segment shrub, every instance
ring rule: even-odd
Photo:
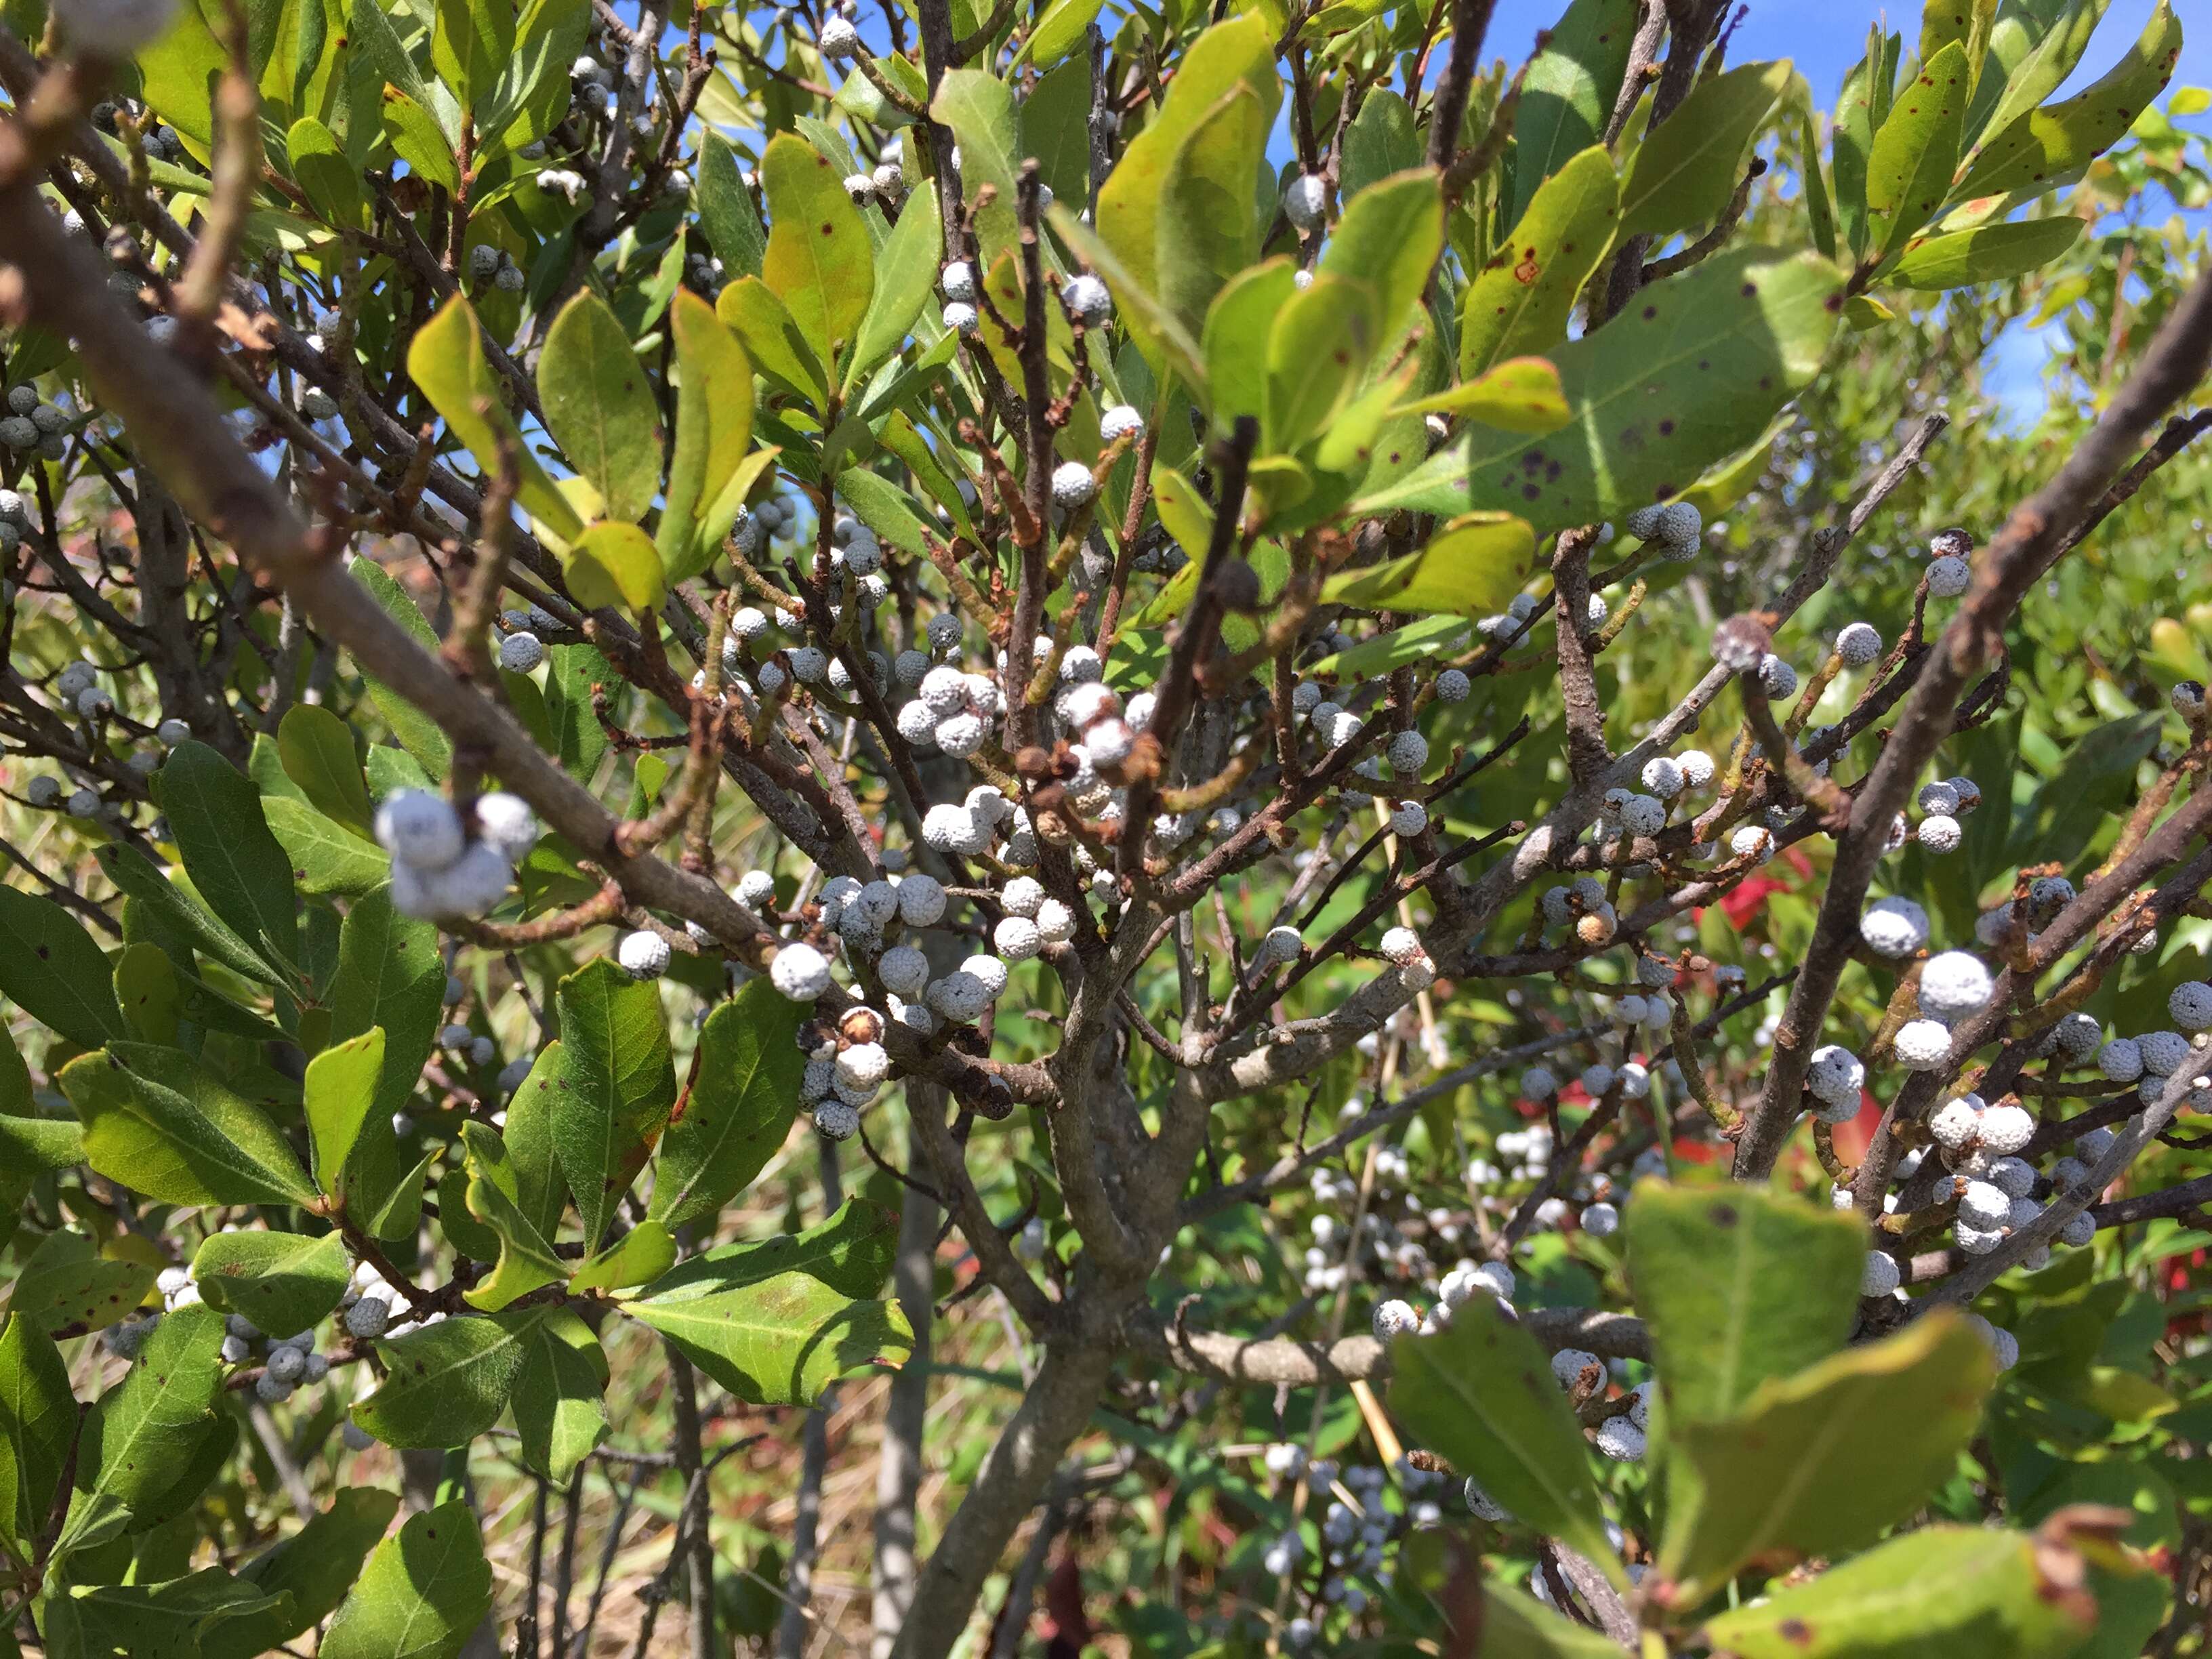
[[[2208,1109],[2206,574],[2191,396],[2212,356],[2212,283],[2136,208],[2203,196],[2167,0],[2105,76],[2060,100],[2102,7],[1931,3],[1917,40],[1876,31],[1827,115],[1788,62],[1725,65],[1724,3],[1575,0],[1524,64],[1484,68],[1488,3],[1104,11],[1098,1],[758,11],[560,0],[29,1],[0,33],[8,614],[0,1181],[12,1198],[0,1367],[0,1586],[17,1638],[53,1654],[699,1653],[837,1639],[903,1656],[1019,1650],[1043,1582],[1065,1649],[1108,1620],[1129,1651],[2052,1655],[2202,1644],[2203,1337],[2171,1264],[2201,1244]],[[2036,442],[1992,428],[1982,369],[1993,339],[2034,313],[2076,344]],[[872,1619],[816,1572],[868,1573]]]

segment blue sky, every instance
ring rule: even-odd
[[[1739,63],[1790,58],[1805,76],[1822,111],[1831,109],[1844,76],[1863,54],[1869,25],[1877,18],[1905,35],[1908,52],[1918,38],[1918,6],[1880,8],[1856,0],[1751,0],[1730,43],[1730,62]],[[2013,422],[2030,425],[2042,410],[2046,348],[2032,332],[2016,328],[1998,341],[1988,385]],[[2113,0],[2084,58],[2059,94],[2067,96],[2101,76],[2133,44],[2152,14],[2154,0]],[[1498,0],[1485,46],[1485,58],[1518,64],[1530,52],[1537,33],[1558,21],[1565,0]],[[2212,6],[2184,0],[2177,8],[2185,31],[2182,59],[2170,86],[2212,86]]]
[[[1869,24],[1879,16],[1905,35],[1908,52],[1917,40],[1920,12],[1917,6],[1876,7],[1858,0],[1750,0],[1729,52],[1733,63],[1790,58],[1806,76],[1824,110],[1832,104],[1844,74],[1863,52]],[[1527,56],[1537,31],[1558,21],[1565,0],[1498,0],[1486,46],[1486,57],[1503,57],[1516,64]],[[2142,30],[2153,10],[2153,0],[2113,0],[2086,58],[2064,93],[2101,75]],[[2185,48],[2174,83],[2212,84],[2212,11],[2193,0],[2182,0],[2177,8],[2185,27]]]

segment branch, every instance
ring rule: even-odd
[[[1296,1388],[1385,1378],[1391,1375],[1389,1348],[1372,1335],[1352,1336],[1328,1344],[1290,1339],[1249,1339],[1227,1334],[1184,1331],[1163,1323],[1143,1333],[1140,1338],[1157,1358],[1182,1370],[1239,1384]],[[1521,1322],[1549,1351],[1578,1347],[1607,1358],[1650,1358],[1649,1334],[1643,1322],[1632,1316],[1565,1307],[1522,1313]]]
[[[1856,794],[1850,829],[1841,839],[1803,969],[1776,1035],[1773,1060],[1760,1098],[1747,1115],[1735,1165],[1738,1178],[1762,1179],[1770,1172],[1794,1123],[1810,1057],[1856,940],[1867,890],[1884,850],[1889,829],[1936,748],[1951,732],[1953,711],[1962,691],[1996,652],[2014,609],[2132,461],[2154,422],[2201,380],[2212,354],[2212,274],[2206,275],[2178,303],[2130,380],[2051,482],[2015,510],[1979,562],[1972,586],[1923,666],[1875,769]]]

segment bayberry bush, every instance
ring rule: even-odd
[[[1822,88],[1786,62],[1735,63],[1723,0],[1574,0],[1534,41],[1504,39],[1488,0],[721,6],[633,0],[9,0],[0,35],[0,519],[8,672],[0,684],[0,1648],[76,1655],[1072,1654],[1881,1655],[2201,1654],[2212,1584],[2212,1352],[2203,1328],[2212,1085],[2212,605],[2197,392],[2212,355],[2212,285],[2185,213],[2212,196],[2169,0],[2131,41],[2092,41],[2102,0],[1942,0]],[[2039,388],[1994,378],[2030,326],[2056,351]]]

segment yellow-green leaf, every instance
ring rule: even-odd
[[[700,510],[714,502],[744,460],[751,441],[754,392],[751,363],[737,337],[705,301],[688,290],[679,290],[671,306],[670,324],[679,374],[676,440],[671,462],[667,492],[654,543],[668,583],[680,582],[706,568],[719,549],[698,535]]]
[[[1989,225],[1948,234],[1933,236],[1910,247],[1889,273],[1888,281],[1898,287],[1924,290],[1937,290],[2010,278],[2039,268],[2063,255],[2078,241],[2085,222],[2069,216]]]
[[[605,301],[586,288],[564,305],[549,330],[536,374],[548,426],[571,465],[597,489],[605,517],[633,524],[642,519],[658,492],[663,437],[658,401],[622,324]]]
[[[1534,533],[1526,521],[1502,514],[1475,514],[1441,528],[1423,550],[1382,564],[1341,573],[1324,583],[1322,603],[1423,614],[1481,615],[1502,610],[1522,587],[1534,544]]]
[[[487,1312],[497,1312],[528,1292],[566,1279],[569,1269],[520,1208],[518,1177],[503,1140],[491,1127],[469,1121],[462,1125],[467,1172],[466,1205],[471,1214],[498,1237],[499,1250],[494,1271],[463,1296],[470,1305]]]
[[[1965,198],[1996,195],[2032,186],[2051,187],[2119,141],[2167,83],[2179,61],[2183,30],[2167,0],[2160,0],[2140,36],[2113,70],[2070,100],[2022,113],[1989,140],[1967,170],[1959,191]]]
[[[645,611],[659,605],[666,594],[666,574],[653,540],[635,524],[610,521],[589,526],[574,541],[563,562],[568,583],[576,599],[587,607],[611,606]]]
[[[1365,284],[1324,271],[1283,305],[1268,337],[1262,431],[1267,447],[1273,452],[1294,452],[1326,425],[1356,391],[1376,344],[1376,321],[1371,290]]]
[[[1096,208],[1096,236],[1078,224],[1079,235],[1069,236],[1076,216],[1055,204],[1053,223],[1112,286],[1141,354],[1157,370],[1169,362],[1176,342],[1137,300],[1172,313],[1162,284],[1157,253],[1167,176],[1184,139],[1208,112],[1237,86],[1249,86],[1267,101],[1270,121],[1281,94],[1273,53],[1273,31],[1258,13],[1247,12],[1211,26],[1188,47],[1158,112],[1128,143],[1100,191]],[[1195,347],[1186,347],[1176,368],[1195,389],[1201,377],[1186,369],[1199,359]],[[1082,244],[1093,240],[1110,255],[1110,262]],[[1245,212],[1249,213],[1250,184],[1247,180]]]
[[[1510,236],[1468,286],[1461,306],[1459,362],[1462,379],[1472,380],[1510,356],[1548,349],[1564,340],[1576,300],[1612,243],[1619,215],[1620,182],[1611,157],[1602,146],[1593,146],[1570,160],[1540,187]]]
[[[1877,258],[1895,252],[1935,215],[1947,196],[1960,149],[1972,86],[1963,45],[1948,45],[1898,91],[1888,117],[1875,136],[1867,176],[1866,196],[1872,247]]]
[[[1162,186],[1156,250],[1160,298],[1188,329],[1200,326],[1207,307],[1225,283],[1251,266],[1257,259],[1262,228],[1257,221],[1253,186],[1274,111],[1249,85],[1232,88],[1202,117],[1178,146]]]
[[[780,299],[818,361],[828,366],[849,350],[874,290],[874,253],[866,229],[833,163],[796,134],[786,131],[769,142],[760,167],[772,222],[762,271],[767,285]]]
[[[2033,1538],[2008,1530],[1938,1525],[1895,1538],[1805,1583],[1782,1588],[1714,1618],[1701,1632],[1715,1649],[1750,1659],[1936,1659],[1936,1656],[1975,1656],[1977,1659],[2053,1659],[2073,1651],[2096,1625],[2096,1603],[2047,1573]]]
[[[1791,1376],[1770,1379],[1734,1414],[1706,1422],[1669,1425],[1669,1508],[1659,1563],[1665,1576],[1696,1588],[1684,1594],[1693,1603],[1750,1562],[1831,1556],[1857,1547],[1915,1510],[1950,1474],[1977,1428],[1996,1365],[1989,1343],[1957,1314],[1938,1309],[1881,1341],[1846,1350]]]
[[[568,1283],[569,1294],[621,1289],[652,1283],[674,1266],[677,1250],[674,1239],[662,1222],[648,1218],[629,1231],[609,1249],[579,1268]]]
[[[1041,67],[1049,67],[1077,48],[1102,10],[1104,0],[1051,0],[1013,61],[1018,65],[1027,60]]]
[[[1749,246],[1713,257],[1687,272],[1653,283],[1598,334],[1562,344],[1552,356],[1573,420],[1555,434],[1527,437],[1474,426],[1464,447],[1455,443],[1356,505],[1364,515],[1395,507],[1449,514],[1473,508],[1501,508],[1528,519],[1538,533],[1599,521],[1637,506],[1679,495],[1713,461],[1741,450],[1818,371],[1842,306],[1840,270],[1816,254]]]
[[[1504,430],[1527,433],[1549,433],[1566,424],[1571,417],[1555,366],[1545,357],[1524,356],[1498,362],[1477,378],[1395,410],[1395,414],[1447,413]]]
[[[456,295],[414,335],[408,349],[409,374],[489,476],[497,474],[503,441],[517,469],[519,503],[565,540],[581,531],[582,522],[523,440],[505,403],[502,386],[484,351],[474,311],[465,299]]]
[[[364,1033],[325,1048],[308,1061],[304,1077],[304,1110],[310,1134],[311,1163],[318,1187],[332,1200],[340,1196],[340,1176],[382,1090],[386,1038],[382,1026],[373,1026]]]
[[[1443,240],[1443,209],[1440,178],[1436,170],[1422,167],[1382,179],[1348,200],[1318,264],[1316,281],[1333,276],[1357,281],[1371,292],[1376,352],[1385,352],[1396,344],[1414,316]]]
[[[822,362],[780,298],[757,276],[745,276],[726,284],[716,300],[716,314],[738,334],[756,368],[808,398],[819,409],[827,403],[827,380]]]

